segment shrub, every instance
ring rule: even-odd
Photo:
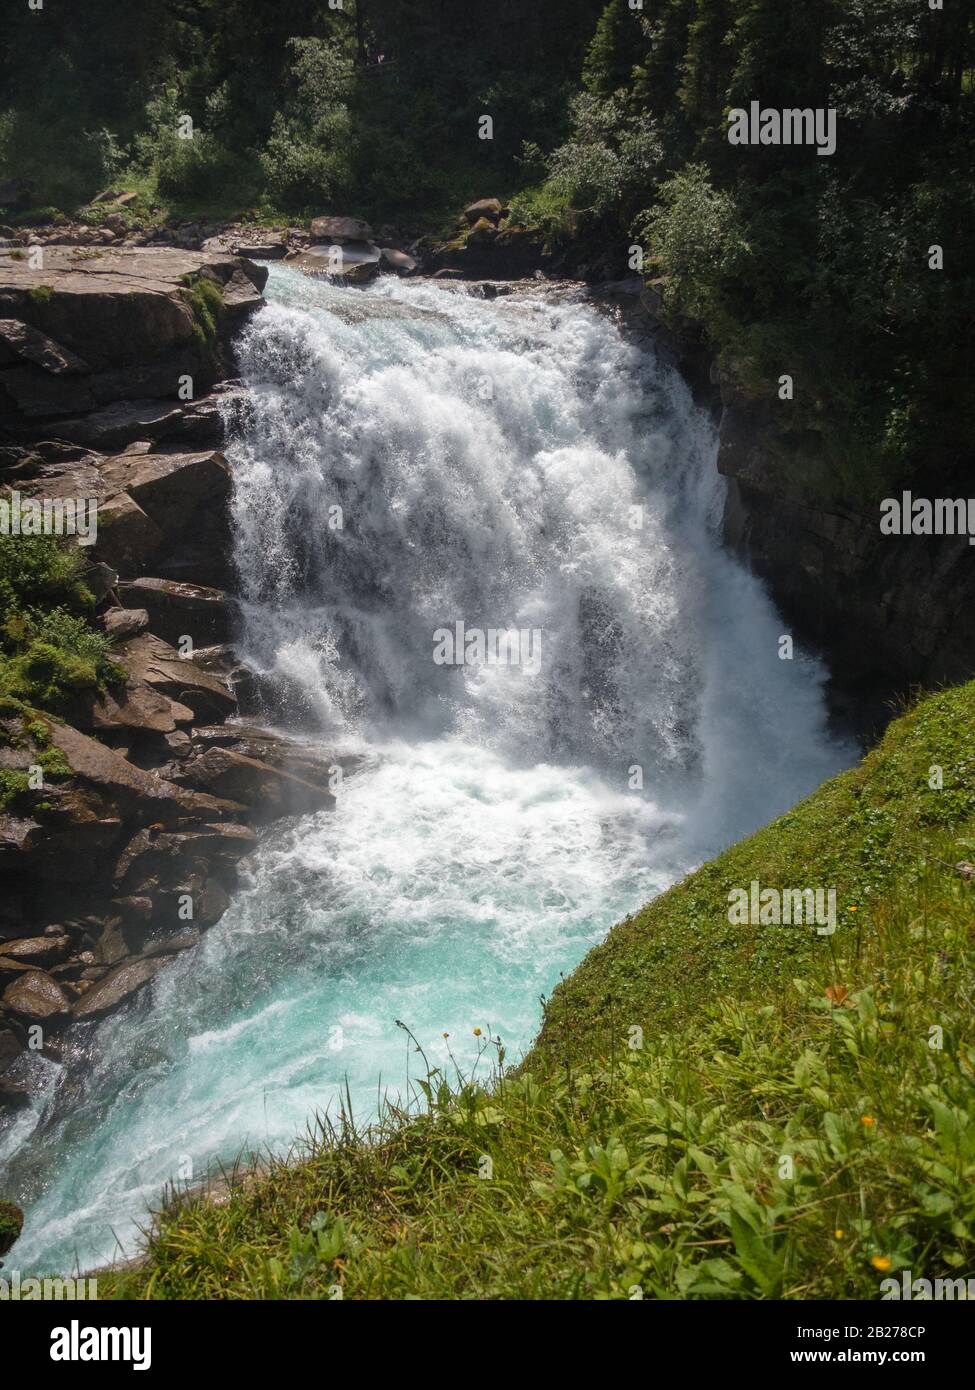
[[[681,311],[700,321],[717,341],[724,340],[730,331],[729,297],[752,268],[751,250],[734,196],[711,186],[705,165],[690,165],[661,186],[659,204],[636,221],[634,232],[649,245],[656,268],[670,278],[665,295],[670,307],[680,306]]]
[[[79,575],[85,561],[79,549],[49,537],[0,536],[0,598],[5,614],[0,630],[0,707],[6,712],[21,712],[32,709],[59,711],[74,694],[86,689],[100,689],[124,679],[124,671],[110,659],[110,638],[92,629],[83,614],[95,601]]]
[[[6,611],[39,604],[59,605],[72,609],[90,608],[95,601],[81,576],[86,561],[79,547],[66,544],[52,536],[15,536],[0,534],[0,605]]]

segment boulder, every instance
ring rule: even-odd
[[[380,262],[380,249],[374,245],[365,241],[316,245],[301,253],[290,262],[294,267],[309,274],[339,279],[354,284],[368,283],[378,273]]]
[[[111,486],[127,492],[144,510],[165,536],[179,532],[200,507],[224,506],[231,490],[231,475],[229,465],[221,452],[210,450],[190,453],[171,450],[153,452],[133,450],[111,457],[99,466],[100,477]]]
[[[250,273],[246,273],[241,269],[236,269],[224,285],[222,312],[232,329],[263,304],[262,290]],[[261,285],[266,280],[266,270]],[[257,270],[251,262],[251,270]]]
[[[268,240],[262,240],[255,238],[243,239],[233,244],[232,249],[234,254],[241,255],[251,259],[266,259],[273,260],[282,259],[288,251],[288,240],[284,237],[276,237]]]
[[[115,607],[107,610],[102,616],[102,624],[107,635],[116,641],[122,641],[135,636],[147,629],[149,625],[149,614],[145,608],[133,608]]]
[[[182,784],[242,803],[249,808],[255,821],[266,821],[285,815],[306,813],[326,807],[334,807],[335,797],[326,785],[316,785],[280,768],[226,748],[212,747],[188,760],[174,779]]]
[[[88,364],[76,354],[63,347],[37,329],[16,319],[0,319],[0,366],[21,360],[35,365],[52,375],[81,374],[91,371]]]
[[[194,717],[192,710],[145,683],[129,679],[123,689],[114,688],[90,699],[85,707],[72,712],[75,725],[98,732],[126,729],[169,735],[175,731],[178,725],[191,725]]]
[[[103,452],[121,451],[140,440],[146,444],[185,441],[199,445],[219,445],[225,437],[224,411],[245,408],[248,394],[238,381],[217,383],[211,392],[189,401],[167,399],[121,400],[78,417],[57,421],[59,435]]]
[[[9,984],[0,998],[0,1005],[9,1015],[25,1024],[52,1022],[63,1019],[68,1013],[70,1005],[68,997],[59,985],[41,970],[30,970]]]
[[[158,955],[127,960],[111,970],[82,994],[71,1009],[72,1020],[80,1022],[90,1021],[112,1012],[134,995],[159,972],[172,956]]]
[[[3,956],[16,962],[38,965],[47,965],[65,956],[71,948],[71,938],[67,936],[51,936],[43,935],[4,941],[2,945]]]
[[[182,659],[175,648],[151,633],[143,633],[118,645],[112,655],[127,671],[131,682],[136,684],[145,683],[192,709],[197,719],[226,716],[235,706],[236,701],[224,682],[189,659]]]
[[[152,631],[167,641],[177,643],[185,636],[190,636],[194,646],[206,647],[227,641],[234,626],[237,614],[237,604],[220,589],[153,577],[143,577],[119,583],[118,593],[124,603],[130,603],[147,612]]]
[[[472,227],[480,221],[485,219],[494,224],[508,215],[508,211],[497,198],[487,198],[476,201],[464,209],[463,215],[467,222]]]
[[[101,793],[127,822],[138,816],[147,819],[166,815],[202,817],[222,815],[226,809],[223,803],[187,791],[139,769],[111,749],[69,725],[45,720],[51,743],[62,752],[74,775],[82,785]],[[120,822],[115,816],[104,822],[116,836]]]
[[[163,532],[128,493],[120,492],[98,505],[95,550],[101,560],[117,572],[130,572],[143,568],[163,545]]]
[[[384,247],[380,249],[381,265],[402,276],[407,276],[416,272],[420,264],[411,256],[405,252],[392,248]]]
[[[153,440],[161,436],[169,425],[173,425],[182,418],[183,408],[172,400],[148,400],[118,401],[83,416],[58,422],[58,431],[65,437],[104,451],[123,448],[137,440]]]
[[[268,269],[242,257],[215,253],[204,254],[158,247],[108,247],[80,253],[76,247],[47,245],[42,269],[34,269],[29,261],[0,256],[0,318],[8,325],[0,352],[20,365],[6,365],[0,416],[8,429],[36,436],[38,427],[31,422],[47,417],[75,417],[124,400],[175,396],[182,380],[191,377],[198,391],[219,378],[225,343],[244,317],[260,306]],[[217,334],[202,334],[188,286],[201,275],[220,287],[223,301],[217,315]]]
[[[137,831],[122,851],[115,866],[114,881],[122,897],[143,896],[143,889],[151,884],[154,907],[160,887],[187,889],[187,879],[195,869],[200,885],[205,882],[212,868],[232,866],[253,849],[256,843],[255,833],[244,825],[227,822],[188,830],[165,830],[153,825]]]
[[[334,774],[337,767],[344,776],[362,765],[362,756],[354,754],[335,754],[316,744],[306,745],[249,724],[225,724],[194,727],[192,734],[193,747],[197,750],[224,749],[290,774],[304,783],[313,785],[320,792],[332,797]]]
[[[491,242],[498,236],[498,230],[494,222],[482,216],[471,228],[468,238],[468,246],[477,246]]]
[[[373,234],[371,227],[364,220],[348,217],[324,215],[313,219],[310,226],[311,240],[316,243],[327,242],[346,243],[344,242],[366,242],[371,241]]]
[[[162,538],[153,567],[161,577],[218,585],[229,576],[231,471],[222,453],[213,449],[187,452],[167,446],[152,450],[136,444],[123,454],[113,456],[98,465],[104,485],[127,493],[158,528]],[[135,573],[147,573],[144,565],[135,567]],[[133,574],[132,566],[124,566],[127,577]]]

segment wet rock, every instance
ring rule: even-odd
[[[16,962],[37,965],[47,965],[65,956],[71,948],[71,938],[67,936],[51,936],[43,935],[4,941],[2,946],[3,956]]]
[[[25,1024],[59,1021],[68,1013],[70,1002],[63,989],[45,972],[38,970],[30,970],[9,984],[0,998],[0,1005],[9,1015]]]
[[[26,1084],[15,1081],[8,1077],[0,1076],[0,1113],[4,1110],[18,1110],[28,1107],[30,1103],[30,1097]],[[0,1254],[4,1253],[2,1242],[2,1203],[0,1203]]]
[[[166,938],[158,942],[149,944],[143,954],[147,957],[153,957],[159,955],[165,955],[172,956],[195,947],[199,944],[202,939],[201,932],[191,929],[178,935]]]
[[[380,265],[380,249],[374,245],[365,241],[315,245],[301,253],[291,261],[292,266],[309,274],[339,279],[352,284],[368,283],[378,273]]]
[[[212,747],[188,761],[176,776],[179,783],[242,803],[249,808],[255,820],[264,821],[285,815],[305,813],[334,805],[335,797],[325,786],[316,785],[280,768],[225,748]]]
[[[400,275],[405,276],[415,273],[419,267],[419,262],[407,253],[393,248],[383,247],[380,251],[381,263],[383,267],[391,270]]]
[[[15,1034],[9,1029],[0,1027],[0,1073],[4,1073],[21,1054],[21,1045]]]
[[[171,957],[159,956],[127,960],[110,971],[99,981],[91,985],[72,1006],[71,1015],[74,1021],[89,1021],[112,1012],[133,996],[160,971]]]

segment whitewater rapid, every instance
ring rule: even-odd
[[[674,373],[625,339],[612,321],[571,292],[527,288],[486,302],[457,288],[383,279],[366,290],[339,289],[272,265],[265,310],[245,330],[239,353],[252,404],[227,449],[235,471],[235,548],[244,611],[243,654],[261,677],[267,723],[361,762],[340,784],[336,809],[278,824],[266,836],[230,909],[197,950],[178,959],[129,1008],[96,1028],[90,1065],[72,1074],[39,1057],[33,1062],[48,1101],[0,1138],[0,1190],[26,1207],[25,1235],[8,1258],[10,1268],[70,1271],[134,1248],[145,1212],[167,1180],[198,1181],[215,1161],[269,1148],[282,1151],[347,1090],[358,1119],[370,1118],[382,1089],[401,1094],[408,1074],[404,1019],[437,1065],[474,1057],[474,1027],[501,1036],[512,1058],[530,1045],[544,995],[612,925],[713,853],[776,815],[855,758],[854,747],[827,734],[822,665],[804,653],[779,659],[783,623],[758,582],[721,548],[718,535],[724,485],[715,468],[715,430]],[[539,632],[540,667],[435,663],[435,631],[456,626]]]

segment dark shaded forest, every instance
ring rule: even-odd
[[[963,476],[972,458],[971,378],[975,269],[972,75],[975,64],[975,18],[968,0],[806,0],[540,0],[528,6],[509,0],[347,0],[334,8],[323,0],[142,0],[48,0],[40,11],[9,0],[0,46],[0,169],[11,223],[69,215],[108,185],[137,190],[136,214],[216,214],[297,219],[330,210],[393,222],[414,232],[445,230],[465,200],[496,194],[511,202],[516,221],[540,225],[568,270],[603,247],[606,273],[625,273],[636,246],[674,324],[711,342],[725,378],[747,397],[774,401],[781,374],[793,376],[797,393],[780,432],[789,457],[810,459],[810,487],[852,499],[929,472],[941,480]],[[726,113],[754,99],[766,107],[833,108],[837,119],[836,153],[823,159],[810,146],[731,146]]]

